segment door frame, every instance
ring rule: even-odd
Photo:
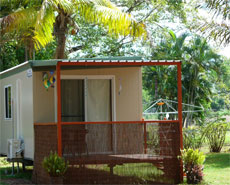
[[[111,115],[112,121],[116,121],[116,95],[115,75],[61,75],[60,80],[65,79],[73,79],[84,80],[84,97],[86,96],[87,90],[87,86],[86,84],[88,79],[106,79],[111,80],[111,109],[112,117]],[[116,124],[112,124],[112,133],[113,147],[112,145],[113,150],[112,153],[117,153],[117,147],[116,128]],[[55,85],[54,90],[54,101],[55,115],[54,113],[55,118],[54,119],[56,123],[57,121],[57,89]],[[87,101],[86,97],[84,102],[85,112],[85,122],[87,122]],[[111,154],[111,152],[100,152],[102,153],[88,153],[91,154]],[[86,123],[86,127],[87,129],[87,125]],[[56,76],[55,77],[56,79]]]
[[[16,103],[15,101],[16,107],[16,119],[17,137],[18,139],[22,139],[22,118],[21,111],[22,110],[21,99],[22,93],[21,86],[22,88],[21,83],[22,85],[21,79],[17,79],[16,82]]]

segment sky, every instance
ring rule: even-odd
[[[227,57],[230,58],[230,44],[226,46],[222,46],[218,48],[218,53]],[[198,13],[202,16],[206,18],[209,22],[210,21],[212,20],[212,16],[210,16],[210,12],[206,11],[208,10],[203,9],[199,9]],[[215,21],[221,23],[222,21],[221,17],[215,17]]]
[[[230,45],[227,46],[222,49],[220,49],[219,54],[223,55],[229,58],[230,58]]]

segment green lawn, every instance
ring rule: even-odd
[[[147,163],[138,163],[136,164],[127,164],[119,165],[115,166],[113,171],[114,175],[120,176],[123,177],[128,177],[133,178],[134,182],[138,183],[139,184],[147,184],[155,181],[158,182],[163,182],[167,180],[168,179],[162,179],[163,172],[162,171],[157,169],[154,165]],[[110,170],[108,166],[106,165],[89,165],[91,166],[87,166],[87,168],[101,170],[105,171],[109,173]]]
[[[30,180],[32,175],[32,167],[27,167],[25,172],[22,171],[22,167],[20,164],[20,172],[18,173],[16,173],[17,172],[16,168],[16,164],[15,162],[15,174],[13,175],[11,175],[12,170],[11,168],[11,164],[7,162],[6,163],[5,157],[0,157],[0,185],[6,185],[6,183],[2,182],[1,181],[1,180],[8,179],[16,178],[21,179],[26,179]]]
[[[210,184],[230,184],[230,153],[211,153],[206,155],[206,159],[204,168],[204,172],[205,176],[204,177],[205,183]]]

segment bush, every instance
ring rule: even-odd
[[[202,181],[203,177],[203,164],[205,160],[205,158],[204,154],[197,149],[198,150],[188,149],[183,149],[185,150],[181,151],[181,155],[180,158],[182,159],[184,167],[184,172],[186,173],[187,179],[187,183],[190,184],[196,184]]]
[[[195,150],[196,149],[200,149],[202,145],[203,141],[203,137],[202,130],[201,128],[184,128],[183,131],[183,147],[184,149],[188,149],[191,148]]]
[[[68,162],[65,161],[64,158],[58,156],[58,154],[56,152],[54,153],[51,151],[49,156],[44,158],[43,162],[42,164],[44,169],[48,172],[50,176],[55,177],[62,176],[64,175],[66,171],[68,166]]]
[[[224,122],[217,122],[215,123],[211,123],[207,125],[204,131],[204,135],[209,145],[210,152],[220,152],[224,144],[226,136],[226,133],[228,128],[228,124]]]

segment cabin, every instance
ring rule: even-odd
[[[117,165],[121,165],[127,163],[151,163],[157,166],[165,166],[163,171],[175,182],[180,182],[183,177],[182,170],[182,165],[177,157],[182,147],[182,126],[181,78],[180,74],[181,66],[181,61],[148,61],[144,60],[140,57],[115,57],[111,58],[101,58],[65,60],[29,61],[2,72],[0,72],[0,101],[1,105],[0,110],[0,154],[4,155],[8,155],[8,139],[20,139],[23,144],[23,159],[34,161],[33,181],[37,183],[47,183],[48,177],[42,168],[41,163],[44,157],[48,155],[50,151],[57,151],[59,155],[67,159],[73,167],[94,164],[107,164],[110,168],[110,172],[113,173],[113,168]],[[141,67],[146,65],[176,65],[178,68],[178,120],[142,120],[142,72]],[[148,155],[148,125],[153,124],[157,129],[161,150],[156,154]],[[74,173],[69,173],[66,184],[75,182],[70,180],[75,175],[69,176]]]

